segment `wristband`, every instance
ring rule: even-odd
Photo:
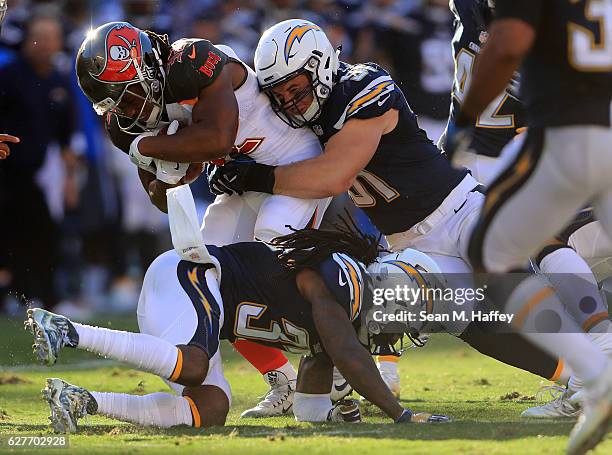
[[[271,194],[274,194],[273,190],[275,183],[275,178],[274,171],[277,166],[273,166],[256,163],[249,164],[248,172],[245,178],[244,187],[244,191],[253,191]]]

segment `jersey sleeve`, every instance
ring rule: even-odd
[[[327,287],[331,292],[338,304],[342,306],[351,321],[355,321],[359,316],[362,305],[364,290],[364,279],[362,269],[356,261],[347,255],[339,253],[335,253],[320,264],[318,270],[324,281]]]
[[[519,19],[527,23],[537,30],[538,25],[542,12],[543,0],[500,0],[496,2],[494,13],[496,19]]]
[[[168,64],[168,74],[167,78],[168,92],[172,98],[170,102],[179,102],[198,98],[200,91],[215,81],[221,73],[223,68],[228,61],[228,56],[207,40],[180,40],[174,43],[173,42]]]
[[[392,108],[400,108],[403,100],[403,94],[391,77],[384,69],[372,64],[363,64],[354,66],[342,77],[346,80],[342,88],[342,104],[343,110],[339,116],[334,128],[341,129],[345,122],[352,118],[365,119],[379,117]]]

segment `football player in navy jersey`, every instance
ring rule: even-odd
[[[483,49],[460,113],[448,127],[447,148],[451,153],[470,136],[470,124],[503,88],[522,63],[521,96],[526,106],[529,130],[521,142],[520,151],[502,171],[489,190],[482,214],[470,243],[470,256],[476,268],[499,272],[522,267],[526,259],[549,237],[560,231],[582,205],[592,200],[599,219],[608,233],[612,233],[612,189],[609,179],[612,163],[610,148],[612,141],[612,49],[607,32],[612,20],[612,0],[584,1],[497,1],[487,44]],[[526,308],[525,324],[519,327],[531,341],[552,353],[563,356],[585,383],[582,403],[584,411],[570,437],[568,453],[584,453],[599,442],[607,432],[612,413],[612,362],[585,335],[576,323],[559,315],[560,304],[553,295],[544,295],[543,284],[534,277],[521,284],[512,296],[522,295],[523,300],[512,298],[505,304],[518,310],[535,295],[539,304]],[[530,322],[544,311],[557,322],[543,330],[541,324],[529,327]]]
[[[310,127],[318,136],[325,149],[321,156],[289,165],[275,167],[247,161],[226,163],[221,174],[225,185],[237,191],[253,190],[302,197],[320,197],[347,191],[355,204],[363,209],[377,228],[384,234],[392,251],[414,248],[431,256],[444,272],[464,274],[460,278],[466,279],[471,271],[467,256],[467,247],[472,223],[476,221],[484,197],[483,188],[465,169],[455,169],[421,129],[402,92],[384,69],[373,63],[351,65],[338,61],[337,53],[321,29],[311,22],[297,19],[278,23],[264,33],[256,50],[255,65],[260,85],[269,96],[273,107],[281,119],[295,127]]]
[[[596,343],[608,352],[612,352],[612,337],[607,305],[597,288],[597,280],[601,281],[609,276],[606,259],[612,255],[612,245],[599,222],[594,219],[593,210],[588,208],[580,211],[575,220],[533,256],[532,263],[538,271],[544,273],[556,288],[567,310]],[[480,182],[488,185],[503,168],[503,164],[517,154],[520,141],[512,141],[526,126],[525,109],[518,96],[518,73],[514,73],[512,81],[483,111],[474,121],[470,138],[461,148],[455,151],[453,160],[458,165],[467,167]],[[460,107],[470,86],[479,55],[489,36],[488,28],[493,16],[493,9],[488,0],[452,0],[449,5],[455,17],[454,25],[453,52],[456,68],[452,93],[449,124],[453,124],[460,111]],[[582,386],[581,381],[575,376],[569,381],[567,389],[552,385],[562,393],[558,397],[545,405],[529,408],[521,414],[526,417],[548,418],[574,416],[580,413],[579,401],[574,396]],[[586,309],[578,304],[588,295],[593,299],[594,305]],[[438,145],[445,150],[445,136],[443,135]]]
[[[332,406],[329,393],[334,364],[356,390],[397,422],[439,422],[449,420],[446,416],[424,413],[416,414],[400,405],[383,382],[365,345],[373,347],[372,340],[386,347],[397,336],[385,334],[368,337],[360,320],[367,302],[371,302],[371,282],[363,264],[347,253],[354,253],[367,262],[374,262],[379,252],[376,237],[356,237],[349,233],[327,232],[309,229],[276,239],[274,245],[283,249],[283,255],[260,242],[241,243],[220,247],[206,246],[215,264],[184,261],[173,251],[162,254],[152,264],[146,274],[138,308],[139,334],[83,325],[41,309],[29,310],[28,324],[35,335],[35,348],[41,361],[51,366],[64,346],[86,349],[161,376],[178,394],[157,393],[143,396],[89,391],[56,378],[49,379],[44,395],[50,406],[52,425],[56,431],[76,431],[78,419],[89,414],[98,414],[140,424],[167,427],[178,425],[206,426],[223,424],[231,403],[230,387],[223,375],[219,343],[223,339],[232,340],[239,337],[292,352],[307,354],[301,361],[292,411],[298,421],[359,421],[360,417],[358,405],[347,401]]]

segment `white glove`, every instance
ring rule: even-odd
[[[179,182],[185,175],[189,167],[189,163],[184,163],[172,162],[156,159],[153,162],[155,166],[156,170],[156,178],[159,180],[169,184],[175,184]]]
[[[221,268],[217,259],[210,255],[203,240],[199,225],[195,204],[191,190],[187,184],[166,190],[169,220],[172,242],[176,252],[184,260],[205,264],[208,263],[215,265],[220,278],[221,274]]]
[[[155,174],[155,169],[152,164],[153,158],[145,156],[140,153],[138,149],[138,145],[141,140],[145,137],[156,136],[159,131],[151,131],[149,132],[145,132],[137,136],[132,142],[129,149],[129,155],[130,159],[136,166],[154,174]]]

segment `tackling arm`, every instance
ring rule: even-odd
[[[342,308],[334,299],[318,273],[311,270],[306,270],[299,272],[296,280],[300,293],[311,303],[314,322],[325,349],[334,364],[346,379],[360,394],[383,410],[388,416],[396,420],[401,416],[404,410],[393,396],[383,381],[370,355],[357,339],[354,329],[347,315]]]
[[[328,142],[323,153],[318,157],[284,166],[277,167],[274,171],[275,184],[273,190],[274,194],[278,194],[307,199],[333,196],[347,191],[353,183],[356,176],[369,162],[377,149],[381,136],[394,129],[398,120],[398,111],[392,108],[379,117],[367,119],[350,119]]]
[[[238,130],[238,105],[234,93],[234,87],[239,85],[245,75],[245,69],[237,63],[228,63],[215,81],[201,90],[197,101],[192,110],[192,124],[173,135],[162,135],[143,138],[138,145],[138,150],[142,155],[173,162],[202,162],[224,157],[230,153]]]

